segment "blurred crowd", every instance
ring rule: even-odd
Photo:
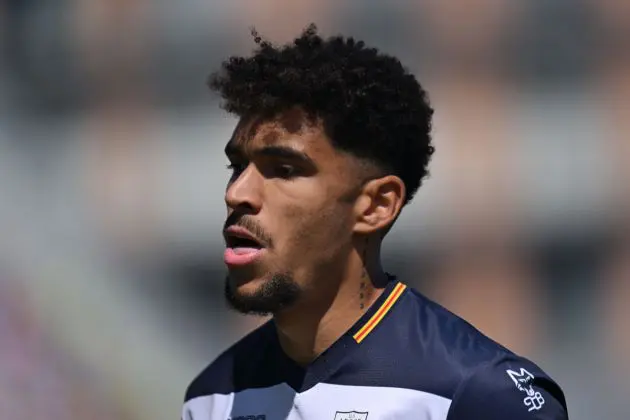
[[[111,392],[91,370],[70,357],[64,349],[48,337],[50,333],[35,318],[36,309],[31,306],[17,283],[5,281],[5,272],[0,279],[0,394],[0,414],[7,419],[23,419],[34,418],[55,420],[87,418],[98,420],[122,419],[131,419],[121,406],[112,399]]]
[[[186,382],[220,351],[261,321],[228,313],[222,302],[223,271],[219,230],[224,217],[223,191],[227,175],[221,153],[235,120],[221,112],[204,85],[208,73],[229,55],[246,53],[252,48],[251,27],[273,42],[287,42],[313,21],[324,34],[348,33],[399,57],[428,91],[436,111],[434,133],[436,152],[430,176],[385,243],[386,268],[468,320],[492,337],[537,361],[566,388],[571,419],[630,419],[626,398],[630,393],[630,199],[630,167],[630,2],[622,0],[472,0],[464,3],[435,0],[401,1],[351,0],[344,2],[296,0],[232,1],[202,0],[0,0],[0,229],[0,418],[107,418],[143,420],[177,418]]]

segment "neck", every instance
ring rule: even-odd
[[[278,333],[280,344],[287,355],[297,363],[304,366],[309,364],[329,347],[354,325],[383,292],[384,288],[388,281],[388,277],[382,269],[380,262],[377,257],[371,264],[364,265],[361,258],[354,258],[344,274],[340,275],[340,280],[335,283],[339,287],[325,295],[321,295],[309,302],[301,302],[294,307],[274,315],[274,319]],[[325,284],[330,281],[330,277],[320,282],[315,281],[315,284]]]

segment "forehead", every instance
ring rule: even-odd
[[[322,124],[318,121],[310,118],[303,112],[295,108],[270,117],[257,115],[242,117],[236,127],[226,149],[237,150],[244,153],[269,146],[277,146],[290,147],[308,155],[313,159],[319,159],[344,158],[343,154],[336,150],[326,134]]]

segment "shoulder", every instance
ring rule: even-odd
[[[502,358],[514,356],[514,352],[487,336],[465,320],[434,301],[426,297],[414,289],[410,289],[404,304],[405,315],[411,325],[412,337],[411,347],[421,348],[426,356],[438,360],[444,358],[458,370],[467,372],[482,364],[498,360]]]
[[[377,360],[391,360],[391,354],[397,355],[392,362],[392,371],[384,376],[389,378],[388,385],[394,384],[401,387],[425,391],[439,395],[455,402],[460,398],[463,402],[471,392],[476,395],[485,389],[490,394],[501,391],[520,398],[521,407],[526,394],[521,396],[511,377],[519,377],[522,368],[534,376],[537,386],[542,386],[550,393],[548,399],[558,399],[560,406],[565,406],[563,392],[544,372],[533,363],[486,336],[471,324],[415,290],[409,287],[391,317],[375,335],[369,353],[381,356]]]
[[[270,323],[266,323],[237,342],[221,354],[195,377],[187,388],[185,394],[185,402],[201,396],[216,394],[229,394],[251,386],[250,382],[257,380],[252,375],[254,368],[258,363],[269,343],[274,328]]]
[[[408,288],[407,292],[400,301],[399,306],[389,321],[389,328],[382,328],[380,344],[390,347],[394,346],[396,351],[400,353],[411,362],[419,363],[423,366],[434,366],[441,371],[452,373],[453,383],[457,383],[480,365],[492,362],[513,354],[510,350],[488,337],[465,320],[412,288]]]
[[[468,322],[412,289],[407,302],[412,318],[415,348],[423,348],[430,365],[448,373],[444,376],[450,377],[450,398],[452,402],[448,420],[463,420],[482,418],[489,420],[510,418],[515,420],[528,419],[563,420],[568,418],[565,397],[559,385],[537,365],[528,359],[518,355],[485,335]],[[435,368],[433,374],[439,374]]]
[[[465,420],[475,418],[483,418],[489,420],[496,420],[508,418],[516,420],[568,420],[566,401],[561,387],[539,367],[527,359],[514,355],[507,355],[501,359],[481,365],[462,381],[454,395],[447,420]]]
[[[373,386],[396,387],[431,393],[451,400],[460,383],[481,365],[498,360],[511,352],[484,335],[468,323],[438,304],[425,297],[408,286],[390,311],[362,341],[355,350],[349,371],[355,373],[342,376],[345,382]],[[364,371],[378,372],[378,375],[363,374]]]

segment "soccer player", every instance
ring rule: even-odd
[[[225,196],[228,214],[224,229],[226,247],[224,259],[229,271],[224,292],[231,307],[245,314],[272,314],[272,319],[234,345],[206,368],[187,389],[182,415],[183,420],[263,420],[298,419],[312,420],[381,419],[420,420],[562,420],[568,418],[563,390],[536,365],[492,341],[463,320],[406,285],[405,281],[385,272],[380,262],[381,242],[426,175],[433,148],[430,134],[433,111],[422,88],[397,60],[348,37],[321,38],[312,25],[290,44],[278,48],[254,34],[257,48],[251,57],[231,57],[210,80],[210,86],[224,98],[224,108],[240,119],[225,148],[232,172]]]

